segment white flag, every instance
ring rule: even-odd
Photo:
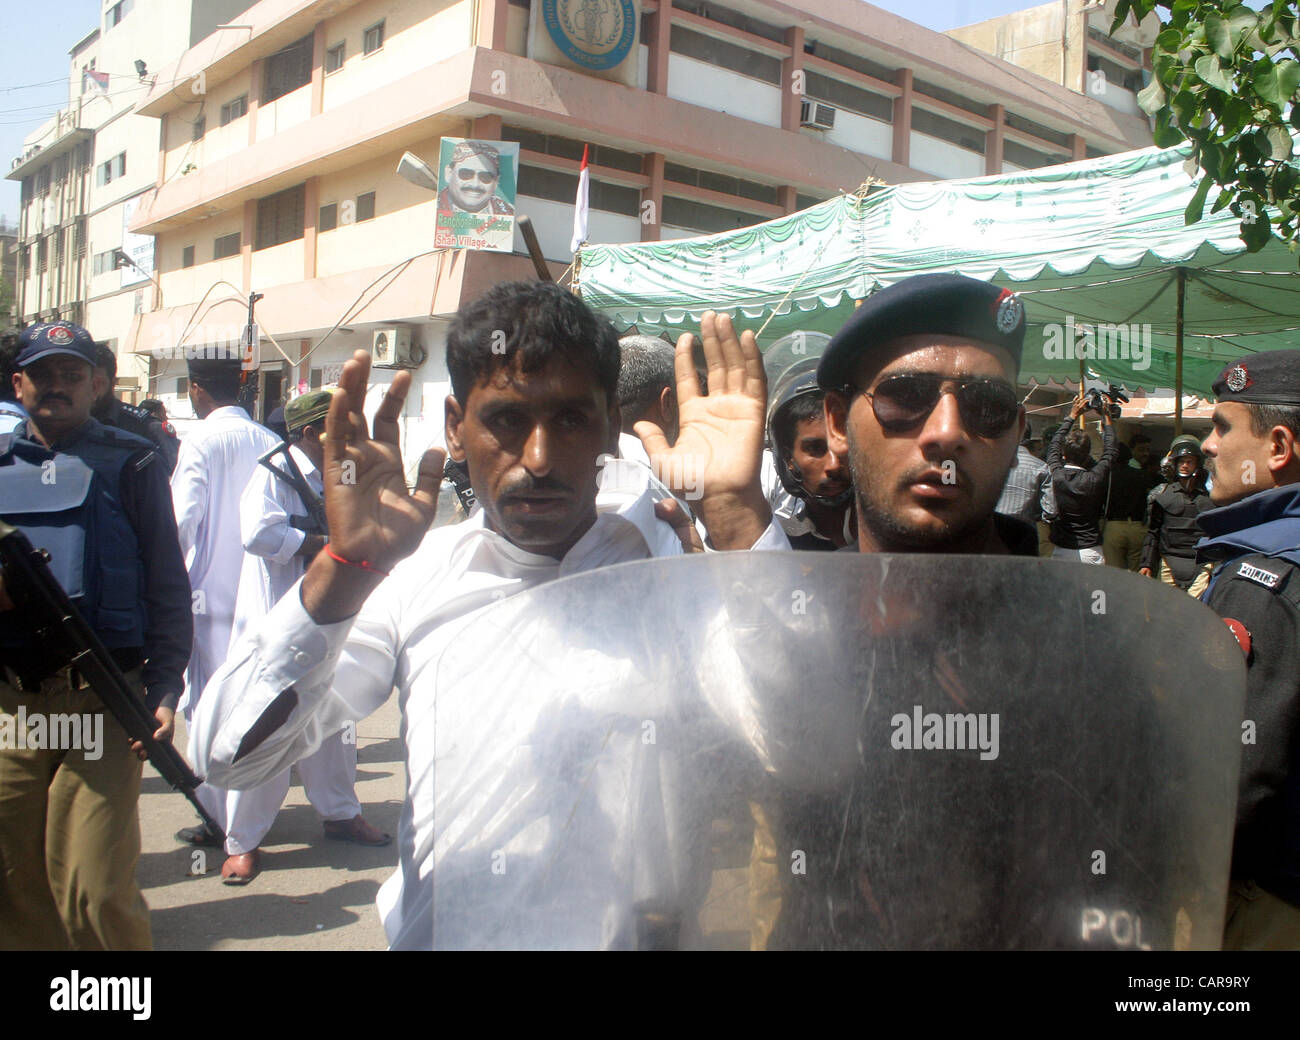
[[[571,252],[576,253],[587,238],[589,199],[589,146],[584,144],[584,151],[580,171],[578,188],[576,194],[573,230],[573,237],[571,243]]]

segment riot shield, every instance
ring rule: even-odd
[[[434,742],[433,945],[437,948],[1217,949],[1222,929],[1240,759],[1245,670],[1241,652],[1219,617],[1183,593],[1119,569],[1023,558],[735,552],[644,561],[568,577],[491,606],[441,656],[431,712]]]

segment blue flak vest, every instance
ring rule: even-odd
[[[0,516],[23,531],[33,545],[50,553],[49,568],[89,625],[108,649],[143,647],[146,621],[143,599],[145,582],[137,537],[121,501],[121,476],[130,459],[154,447],[147,440],[93,421],[71,447],[75,454],[52,450],[22,436],[26,426],[0,436]],[[32,633],[17,611],[0,613],[0,648],[31,649]]]

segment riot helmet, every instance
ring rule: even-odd
[[[1191,435],[1181,435],[1173,440],[1168,454],[1170,459],[1176,464],[1179,458],[1185,456],[1193,456],[1198,460],[1198,464],[1203,460],[1204,456],[1199,440]]]
[[[818,385],[816,372],[821,356],[830,340],[828,335],[815,332],[795,332],[777,341],[765,354],[765,365],[771,370],[786,365],[775,377],[771,385],[767,418],[767,442],[774,459],[779,480],[787,493],[802,500],[813,501],[828,508],[839,508],[851,500],[853,493],[851,485],[838,495],[829,498],[812,494],[804,486],[802,473],[793,461],[791,452],[795,430],[784,430],[793,403],[801,397],[821,397],[824,393]]]

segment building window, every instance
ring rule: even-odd
[[[132,4],[132,0],[121,0],[106,11],[105,18],[106,30],[117,26],[131,9]]]
[[[247,114],[247,94],[240,96],[221,106],[220,115],[221,126],[225,126],[237,119]]]
[[[176,379],[176,389],[175,391],[177,396],[188,396],[188,378],[184,377]]]
[[[888,123],[892,122],[893,102],[890,98],[812,71],[806,71],[807,97],[831,103],[841,108]]]
[[[702,202],[664,195],[662,211],[663,223],[705,233],[713,233],[733,230],[760,222],[763,218]]]
[[[323,368],[311,368],[309,374],[309,389],[314,390],[321,389],[323,385]]]
[[[94,254],[92,265],[93,274],[96,276],[108,273],[116,269],[115,250],[110,249],[106,251]]]
[[[774,205],[778,203],[778,192],[775,186],[765,185],[734,177],[666,162],[664,172],[665,180],[695,186],[725,194],[737,196]]]
[[[363,36],[363,54],[367,55],[382,48],[384,43],[385,33],[385,21],[381,21],[365,29]]]
[[[569,204],[577,191],[578,175],[525,164],[521,164],[519,172],[518,193]],[[639,213],[640,193],[636,188],[594,180],[589,182],[589,205],[594,209],[631,216]]]
[[[343,67],[346,55],[346,47],[345,42],[341,42],[327,49],[325,57],[325,73],[329,73],[337,71]]]
[[[240,232],[235,232],[215,239],[214,246],[213,259],[217,260],[238,255],[241,247]]]
[[[125,151],[100,164],[97,169],[97,184],[103,186],[125,175]]]
[[[1024,169],[1035,169],[1048,166],[1055,165],[1065,160],[1060,157],[1046,154],[1027,147],[1017,142],[1006,140],[1003,145],[1003,160]]]
[[[51,179],[50,174],[50,168],[47,164],[39,170],[36,176],[36,193],[38,198],[44,198],[49,192]]]
[[[64,254],[64,243],[65,239],[63,229],[55,232],[53,236],[54,242],[54,263],[56,268],[61,268],[63,264]]]
[[[356,201],[356,222],[373,219],[375,215],[375,194],[373,191],[357,196]]]
[[[48,240],[42,237],[37,244],[37,271],[46,271],[48,264]]]
[[[205,136],[206,130],[206,116],[199,116],[192,124],[192,134],[191,138],[192,142],[200,141]]]
[[[317,228],[321,232],[335,229],[338,225],[338,207],[337,203],[331,203],[320,207]]]
[[[258,200],[254,249],[259,250],[303,238],[304,231],[305,185],[299,185],[292,188]]]
[[[194,266],[195,262],[195,245],[183,246],[181,265],[182,268],[189,268]]]
[[[912,130],[950,143],[982,155],[985,149],[985,136],[982,130],[968,126],[956,121],[919,108],[914,107],[912,113]]]
[[[264,69],[262,103],[269,103],[309,83],[311,79],[313,42],[313,36],[309,34],[266,59]]]
[[[75,258],[79,260],[84,258],[86,251],[86,227],[85,218],[83,217],[78,219],[73,228],[73,247]]]
[[[90,142],[83,142],[77,146],[76,157],[76,168],[78,173],[83,173],[90,168],[92,157],[92,150]]]
[[[723,41],[673,24],[670,35],[670,47],[671,51],[769,83],[779,85],[781,81],[781,61],[774,57],[756,52],[738,44]]]

